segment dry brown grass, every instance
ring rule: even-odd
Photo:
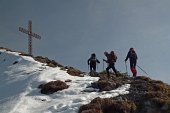
[[[113,90],[125,84],[123,81],[115,81],[111,79],[107,80],[108,79],[99,79],[97,82],[93,83],[92,84],[93,89],[94,88],[98,88],[100,92],[101,91],[108,91]]]
[[[41,56],[38,56],[34,58],[35,60],[43,63],[48,63],[46,64],[50,63],[50,61],[46,56],[45,58]]]
[[[103,113],[134,113],[136,110],[136,105],[132,102],[120,101],[116,101],[111,98],[103,98],[103,99],[99,97],[98,97],[94,99],[93,99],[89,105],[88,103],[88,106],[93,105],[92,107],[96,105],[99,110],[102,110]],[[86,105],[82,106],[81,106],[79,111],[81,111],[81,112],[78,113],[83,113],[82,111],[85,111],[89,109],[91,107],[85,107],[87,108],[83,107]]]
[[[0,48],[1,49],[5,49],[7,51],[14,52],[16,52],[12,50],[7,48],[1,47]]]
[[[109,81],[105,80],[100,80],[97,82],[98,86],[99,89],[103,88],[103,86]]]
[[[170,106],[170,100],[169,96],[165,93],[159,92],[161,91],[155,92],[151,91],[153,92],[147,92],[145,95],[147,100],[151,100],[153,104],[160,108],[162,107],[165,102],[169,104]]]
[[[158,81],[152,81],[152,85],[148,87],[148,91],[159,91],[163,93],[167,93],[165,94],[170,93],[170,87],[163,83],[164,82]]]
[[[33,57],[33,56],[28,54],[24,52],[20,52],[20,55],[25,56],[29,56]]]
[[[89,109],[91,110],[87,110],[80,112],[83,113],[104,113],[100,110],[94,109]]]
[[[110,91],[114,88],[107,86],[103,88],[98,91]]]
[[[66,80],[64,81],[66,82],[72,82],[72,80],[68,79]]]
[[[152,98],[159,97],[168,97],[166,95],[159,91],[155,92],[153,91],[149,91],[151,92],[146,92],[145,95],[147,99],[147,100]]]
[[[148,77],[144,76],[137,76],[136,79],[138,79],[143,80],[148,82],[152,81],[152,79]]]
[[[101,108],[99,104],[92,104],[92,103],[91,104],[82,105],[79,110],[78,113],[94,113],[94,111],[97,111],[96,113],[100,112],[99,113],[102,113],[102,111]],[[92,112],[93,111],[93,112]]]
[[[65,67],[61,67],[60,70],[66,71],[66,68]]]
[[[82,77],[83,75],[84,74],[80,71],[74,68],[69,68],[67,71],[67,73],[73,76],[78,76]]]
[[[68,85],[66,83],[59,80],[56,81],[52,81],[45,84],[42,84],[37,87],[41,89],[41,93],[44,94],[50,94],[56,92],[60,90],[67,89],[68,87]]]
[[[47,57],[37,56],[38,57],[34,57],[34,61],[35,60],[42,63],[47,63],[47,66],[54,67],[58,67],[56,66],[60,67],[64,67],[62,65],[53,60],[48,59]]]
[[[119,81],[115,81],[117,82],[113,82],[116,84],[116,88],[121,87],[119,86],[125,85],[125,82]]]
[[[162,107],[165,102],[165,100],[160,98],[153,98],[152,101],[157,107]]]
[[[151,113],[166,113],[170,112],[170,86],[160,81],[153,80],[148,77],[142,76],[140,76],[133,79],[129,78],[116,79],[110,80],[106,80],[102,78],[98,81],[92,84],[95,88],[102,88],[106,85],[111,86],[107,83],[110,82],[116,84],[116,88],[119,83],[120,87],[122,84],[130,83],[131,84],[130,93],[126,95],[120,95],[120,99],[119,97],[113,97],[113,99],[109,98],[100,99],[99,97],[92,100],[90,104],[98,104],[100,105],[103,112],[104,113],[146,113],[144,112]],[[104,88],[107,88],[103,90],[111,90],[107,87]]]

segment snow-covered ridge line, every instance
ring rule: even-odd
[[[87,86],[90,86],[92,82],[95,82],[100,78],[96,77],[91,77],[86,75],[83,77],[73,76],[69,75],[66,71],[60,70],[60,67],[53,68],[46,65],[46,63],[42,63],[35,61],[32,57],[19,55],[19,52],[11,52],[1,49],[0,50],[1,54],[0,55],[0,91],[1,89],[0,98],[0,109],[1,113],[28,113],[57,113],[55,112],[64,113],[77,113],[80,106],[89,103],[93,99],[97,97],[103,97],[101,98],[116,96],[120,94],[127,94],[129,89],[130,85],[125,85],[115,90],[107,92],[97,92],[97,89],[87,88]],[[69,83],[68,82],[69,88],[55,93],[50,95],[44,95],[39,92],[38,85],[52,81],[59,80],[64,81],[69,79],[73,81]],[[84,90],[96,90],[96,92],[81,92]],[[17,61],[19,61],[15,64],[12,64]]]
[[[76,68],[69,66],[64,66],[60,64],[54,60],[50,60],[50,59],[46,57],[38,56],[35,57],[31,55],[27,54],[23,52],[17,52],[7,48],[0,47],[0,49],[4,50],[5,52],[5,50],[9,52],[19,53],[17,54],[21,56],[26,56],[31,57],[36,61],[41,62],[39,63],[44,63],[48,66],[53,67],[61,67],[61,69],[67,71],[67,73],[71,74],[69,75],[78,76],[82,76],[86,73],[79,71],[81,70],[77,70]]]

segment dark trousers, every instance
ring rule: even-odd
[[[117,78],[118,76],[117,72],[115,68],[115,64],[113,63],[109,63],[109,65],[106,69],[107,75],[107,77],[110,77],[109,70],[111,67],[112,69],[116,75]]]
[[[130,65],[131,71],[132,72],[134,77],[138,76],[137,75],[136,65],[137,61],[135,59],[131,59],[130,61]]]
[[[94,70],[95,72],[96,70],[96,64],[90,64],[90,71]]]
[[[131,59],[130,62],[130,68],[135,68],[136,70],[136,65],[137,61],[135,59]]]

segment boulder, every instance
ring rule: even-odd
[[[95,72],[96,71],[91,71],[89,74],[89,76],[94,77],[100,77],[99,73]]]

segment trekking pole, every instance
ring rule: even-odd
[[[103,62],[103,72],[104,70],[104,60]]]
[[[137,65],[138,67],[139,68],[144,72],[147,74],[142,68]]]
[[[98,68],[98,62],[97,64],[97,70]]]
[[[126,68],[126,72],[128,75],[127,68],[127,64],[125,62]]]
[[[88,72],[89,70],[89,64],[88,66]]]

